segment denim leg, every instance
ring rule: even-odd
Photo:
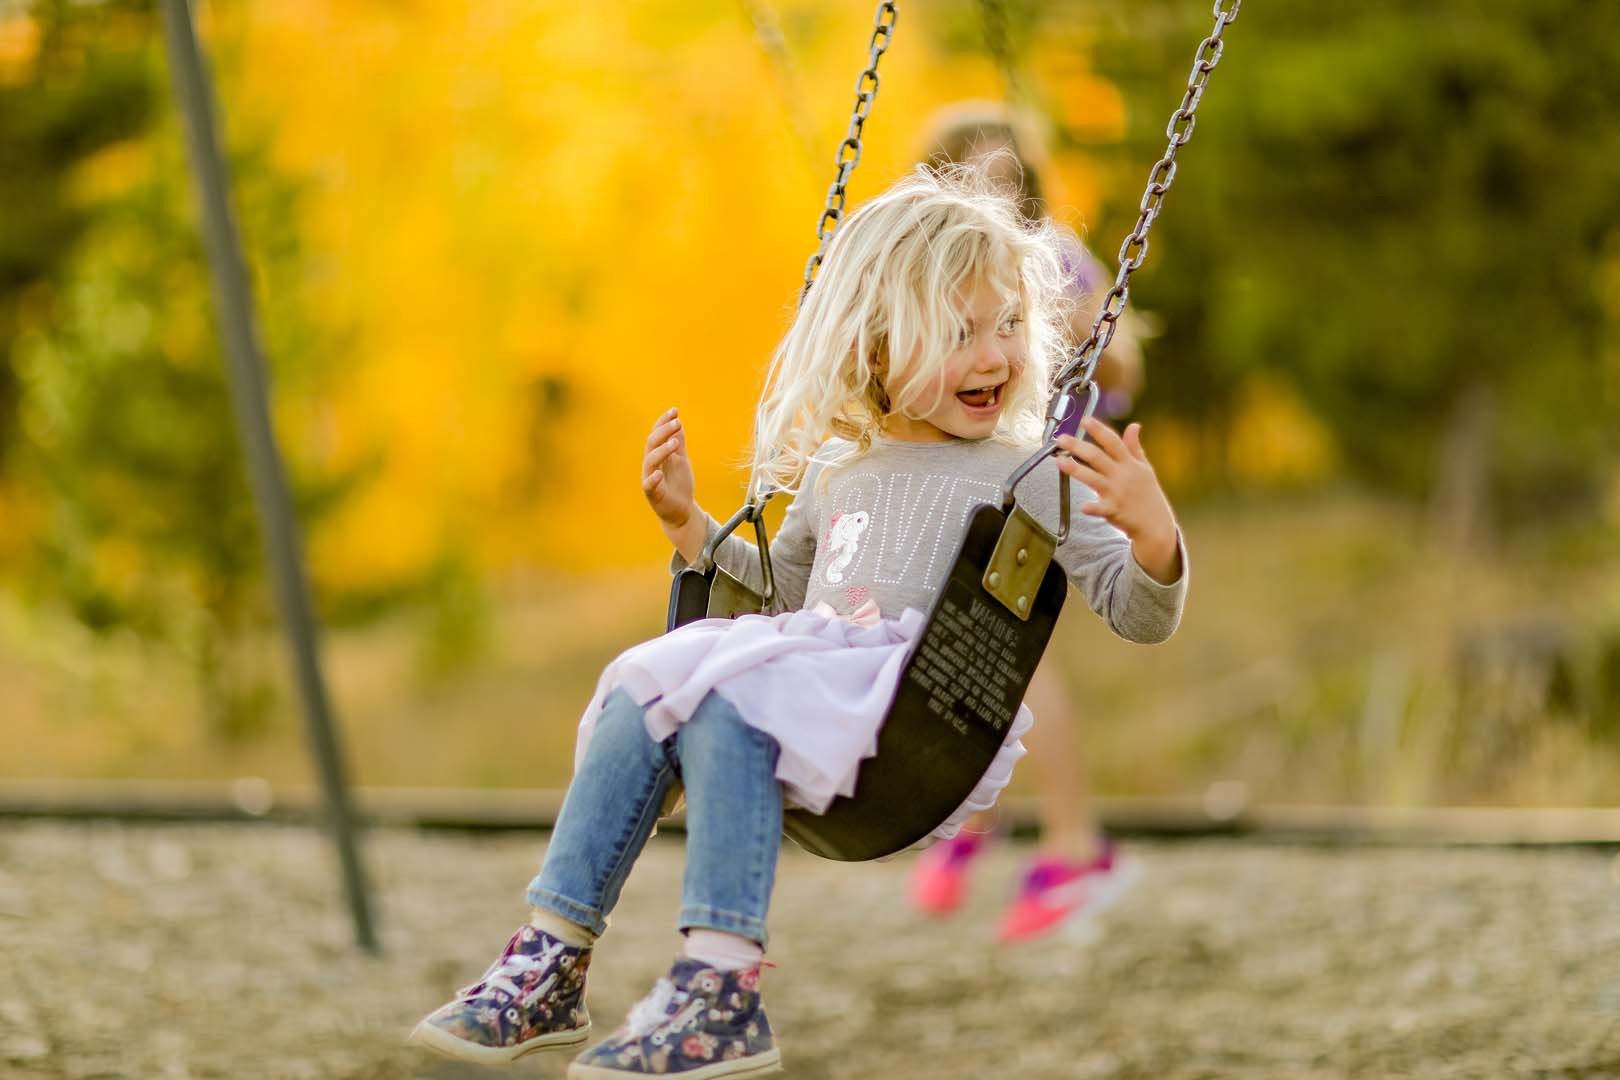
[[[620,689],[608,697],[583,759],[569,787],[544,855],[543,866],[528,888],[528,904],[555,913],[600,935],[627,877],[655,825],[665,795],[677,777],[671,738],[659,744],[645,730],[642,708]]]
[[[726,699],[711,691],[675,736],[675,748],[687,793],[687,854],[679,927],[724,930],[766,944],[766,920],[781,840],[782,794],[775,772],[780,749],[774,738],[748,725]]]

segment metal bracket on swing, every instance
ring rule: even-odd
[[[983,578],[983,585],[987,592],[1022,620],[1028,619],[1033,602],[1055,553],[1057,542],[1026,510],[1015,504],[995,547]]]
[[[1070,525],[1070,493],[1067,473],[1059,473],[1060,526],[1055,537],[1015,500],[1014,489],[1042,460],[1058,452],[1057,434],[1076,434],[1080,420],[1094,412],[1099,396],[1096,384],[1085,377],[1064,385],[1055,396],[1049,412],[1049,440],[1011,475],[1003,488],[1003,510],[1008,516],[981,581],[986,591],[1021,620],[1028,620],[1038,590],[1059,546],[1066,540]]]
[[[762,499],[757,505],[752,501],[737,511],[706,546],[701,559],[713,568],[713,576],[708,597],[707,616],[711,618],[731,618],[737,615],[764,612],[774,598],[774,584],[763,514],[764,504]],[[714,555],[723,541],[745,521],[752,521],[755,527],[757,548],[761,564],[763,591],[757,592],[714,562]]]
[[[756,500],[751,499],[726,522],[705,545],[697,560],[677,574],[672,583],[666,629],[672,630],[698,618],[730,618],[740,615],[767,611],[775,598],[774,581],[763,514],[768,495]],[[714,557],[720,545],[746,520],[754,523],[763,584],[763,591],[755,591],[742,581],[719,566]]]

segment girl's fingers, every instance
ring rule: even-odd
[[[1113,467],[1113,460],[1103,449],[1093,442],[1078,440],[1072,440],[1070,445],[1066,447],[1074,459],[1084,463],[1101,472],[1108,472]]]
[[[1089,516],[1107,518],[1113,511],[1111,504],[1105,504],[1101,499],[1081,504],[1080,509],[1081,513]]]
[[[1147,462],[1147,457],[1140,441],[1141,423],[1133,422],[1127,426],[1124,433],[1123,441],[1131,455],[1140,461]]]
[[[654,469],[644,477],[643,484],[644,493],[650,496],[655,494],[656,490],[663,482],[664,476],[661,470]]]
[[[1059,468],[1066,474],[1090,488],[1093,492],[1097,492],[1107,485],[1107,479],[1101,473],[1081,462],[1072,460],[1060,461]]]
[[[662,421],[654,426],[648,437],[645,448],[649,452],[656,446],[665,441],[680,430],[680,423],[678,418],[666,421]]]
[[[1129,454],[1129,450],[1116,432],[1105,424],[1094,417],[1088,417],[1081,423],[1094,442],[1101,447],[1111,458],[1120,459]]]
[[[644,459],[644,475],[660,468],[680,447],[679,441],[674,438],[670,438],[658,446],[651,449]]]

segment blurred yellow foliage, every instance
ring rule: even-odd
[[[353,377],[313,426],[284,412],[289,438],[314,440],[334,467],[385,451],[382,475],[332,521],[313,557],[323,577],[365,585],[423,565],[448,539],[469,543],[486,564],[610,565],[657,558],[664,543],[641,504],[638,460],[650,420],[674,404],[688,419],[701,499],[717,515],[731,510],[762,367],[790,315],[871,29],[870,4],[772,3],[792,54],[793,80],[782,80],[738,3],[598,5],[429,1],[405,4],[283,0],[215,10],[214,35],[235,59],[222,90],[227,109],[275,130],[278,165],[315,181],[302,228],[311,257],[308,308],[353,343]],[[909,10],[882,65],[882,86],[851,195],[859,202],[910,167],[928,114],[957,97],[994,97],[1000,82],[988,58],[953,59],[936,52],[925,8]],[[1122,124],[1120,97],[1072,55],[1060,67],[1063,110],[1116,133]],[[1058,162],[1063,217],[1096,207],[1096,183],[1076,162]],[[795,84],[824,155],[812,176],[782,87]]]
[[[40,48],[41,30],[38,20],[22,9],[8,7],[0,10],[0,83],[20,81],[28,75]]]
[[[1317,481],[1335,471],[1335,446],[1329,430],[1308,408],[1291,386],[1274,376],[1261,374],[1247,377],[1239,393],[1227,445],[1227,470],[1240,483],[1262,486],[1302,485]]]
[[[87,158],[76,169],[70,179],[70,197],[78,204],[95,204],[125,194],[149,174],[153,164],[150,144],[143,140],[134,139],[111,145]]]

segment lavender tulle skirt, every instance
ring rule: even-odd
[[[700,620],[627,650],[606,667],[580,725],[575,767],[581,761],[607,696],[620,688],[644,708],[648,736],[661,741],[675,732],[712,690],[728,700],[748,724],[774,737],[781,749],[776,772],[788,804],[822,814],[837,795],[852,795],[861,761],[876,754],[877,738],[912,643],[922,633],[924,614],[909,608],[897,618],[884,618],[864,625],[825,611],[803,610],[774,615]],[[918,847],[954,836],[970,815],[993,806],[1025,750],[1020,738],[1034,723],[1029,708],[1021,706],[996,757],[965,802]]]

